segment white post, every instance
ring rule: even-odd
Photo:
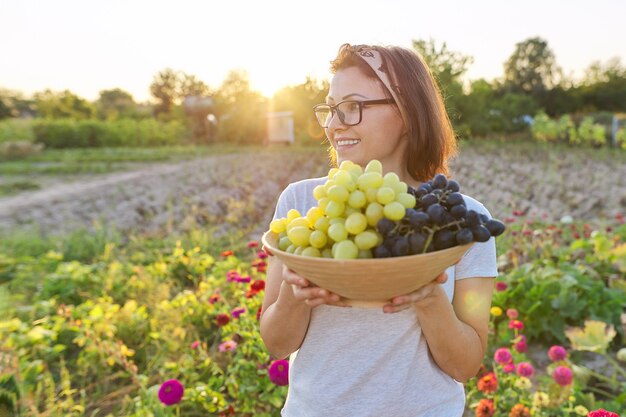
[[[613,114],[612,123],[612,147],[616,147],[617,145],[617,139],[618,123],[618,119],[616,114]]]

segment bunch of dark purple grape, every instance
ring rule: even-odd
[[[458,183],[454,180],[448,180],[444,174],[438,174],[432,179],[422,184],[417,188],[409,187],[408,192],[416,197],[416,207],[407,209],[404,218],[397,222],[383,217],[377,224],[376,228],[383,238],[383,243],[374,249],[373,254],[375,258],[393,257],[411,255],[437,251],[472,242],[486,242],[492,237],[500,236],[505,231],[505,225],[497,219],[490,219],[486,215],[467,208]]]

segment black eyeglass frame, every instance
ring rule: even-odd
[[[330,121],[336,112],[342,124],[346,126],[354,126],[359,124],[362,120],[362,112],[363,108],[372,105],[391,104],[395,104],[395,100],[392,98],[385,98],[387,99],[363,100],[345,100],[336,104],[337,105],[332,105],[325,103],[318,104],[313,107],[314,114],[319,125],[323,128],[328,128],[328,126],[324,126],[317,115],[317,109],[322,107],[326,109],[330,109],[331,117],[327,119]],[[359,109],[359,117],[356,123],[349,124],[345,122],[345,116],[342,112],[338,110],[338,106],[347,102],[358,103]]]

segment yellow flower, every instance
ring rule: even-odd
[[[583,416],[587,416],[589,412],[589,410],[585,407],[581,405],[579,405],[574,407],[574,412],[578,415]]]
[[[492,315],[496,317],[497,317],[503,314],[502,308],[495,306],[490,309],[491,316]]]
[[[517,388],[524,389],[529,389],[532,387],[532,383],[529,378],[524,377],[520,377],[515,383],[515,385]]]
[[[539,391],[534,394],[533,399],[533,407],[539,408],[549,406],[550,402],[550,399],[547,393]]]

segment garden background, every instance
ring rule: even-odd
[[[286,85],[268,98],[252,87],[247,72],[233,69],[218,86],[210,86],[194,74],[165,67],[149,83],[150,101],[138,102],[123,88],[102,89],[97,100],[88,100],[70,91],[43,90],[29,95],[5,86],[0,91],[0,416],[277,416],[286,394],[289,366],[266,353],[258,332],[258,317],[265,281],[266,256],[259,246],[260,235],[267,229],[279,192],[292,181],[327,174],[329,164],[323,132],[317,125],[310,108],[325,99],[329,81],[311,76],[301,83]],[[416,38],[410,44],[430,65],[439,84],[458,137],[460,152],[450,166],[464,193],[480,200],[508,228],[497,244],[499,273],[492,309],[489,350],[480,373],[466,385],[468,416],[600,416],[600,408],[624,415],[626,407],[626,70],[618,57],[605,62],[591,62],[580,80],[566,76],[547,40],[537,35],[515,43],[497,79],[465,80],[473,57],[450,49],[445,42]],[[294,142],[288,145],[268,143],[267,113],[293,112]]]

